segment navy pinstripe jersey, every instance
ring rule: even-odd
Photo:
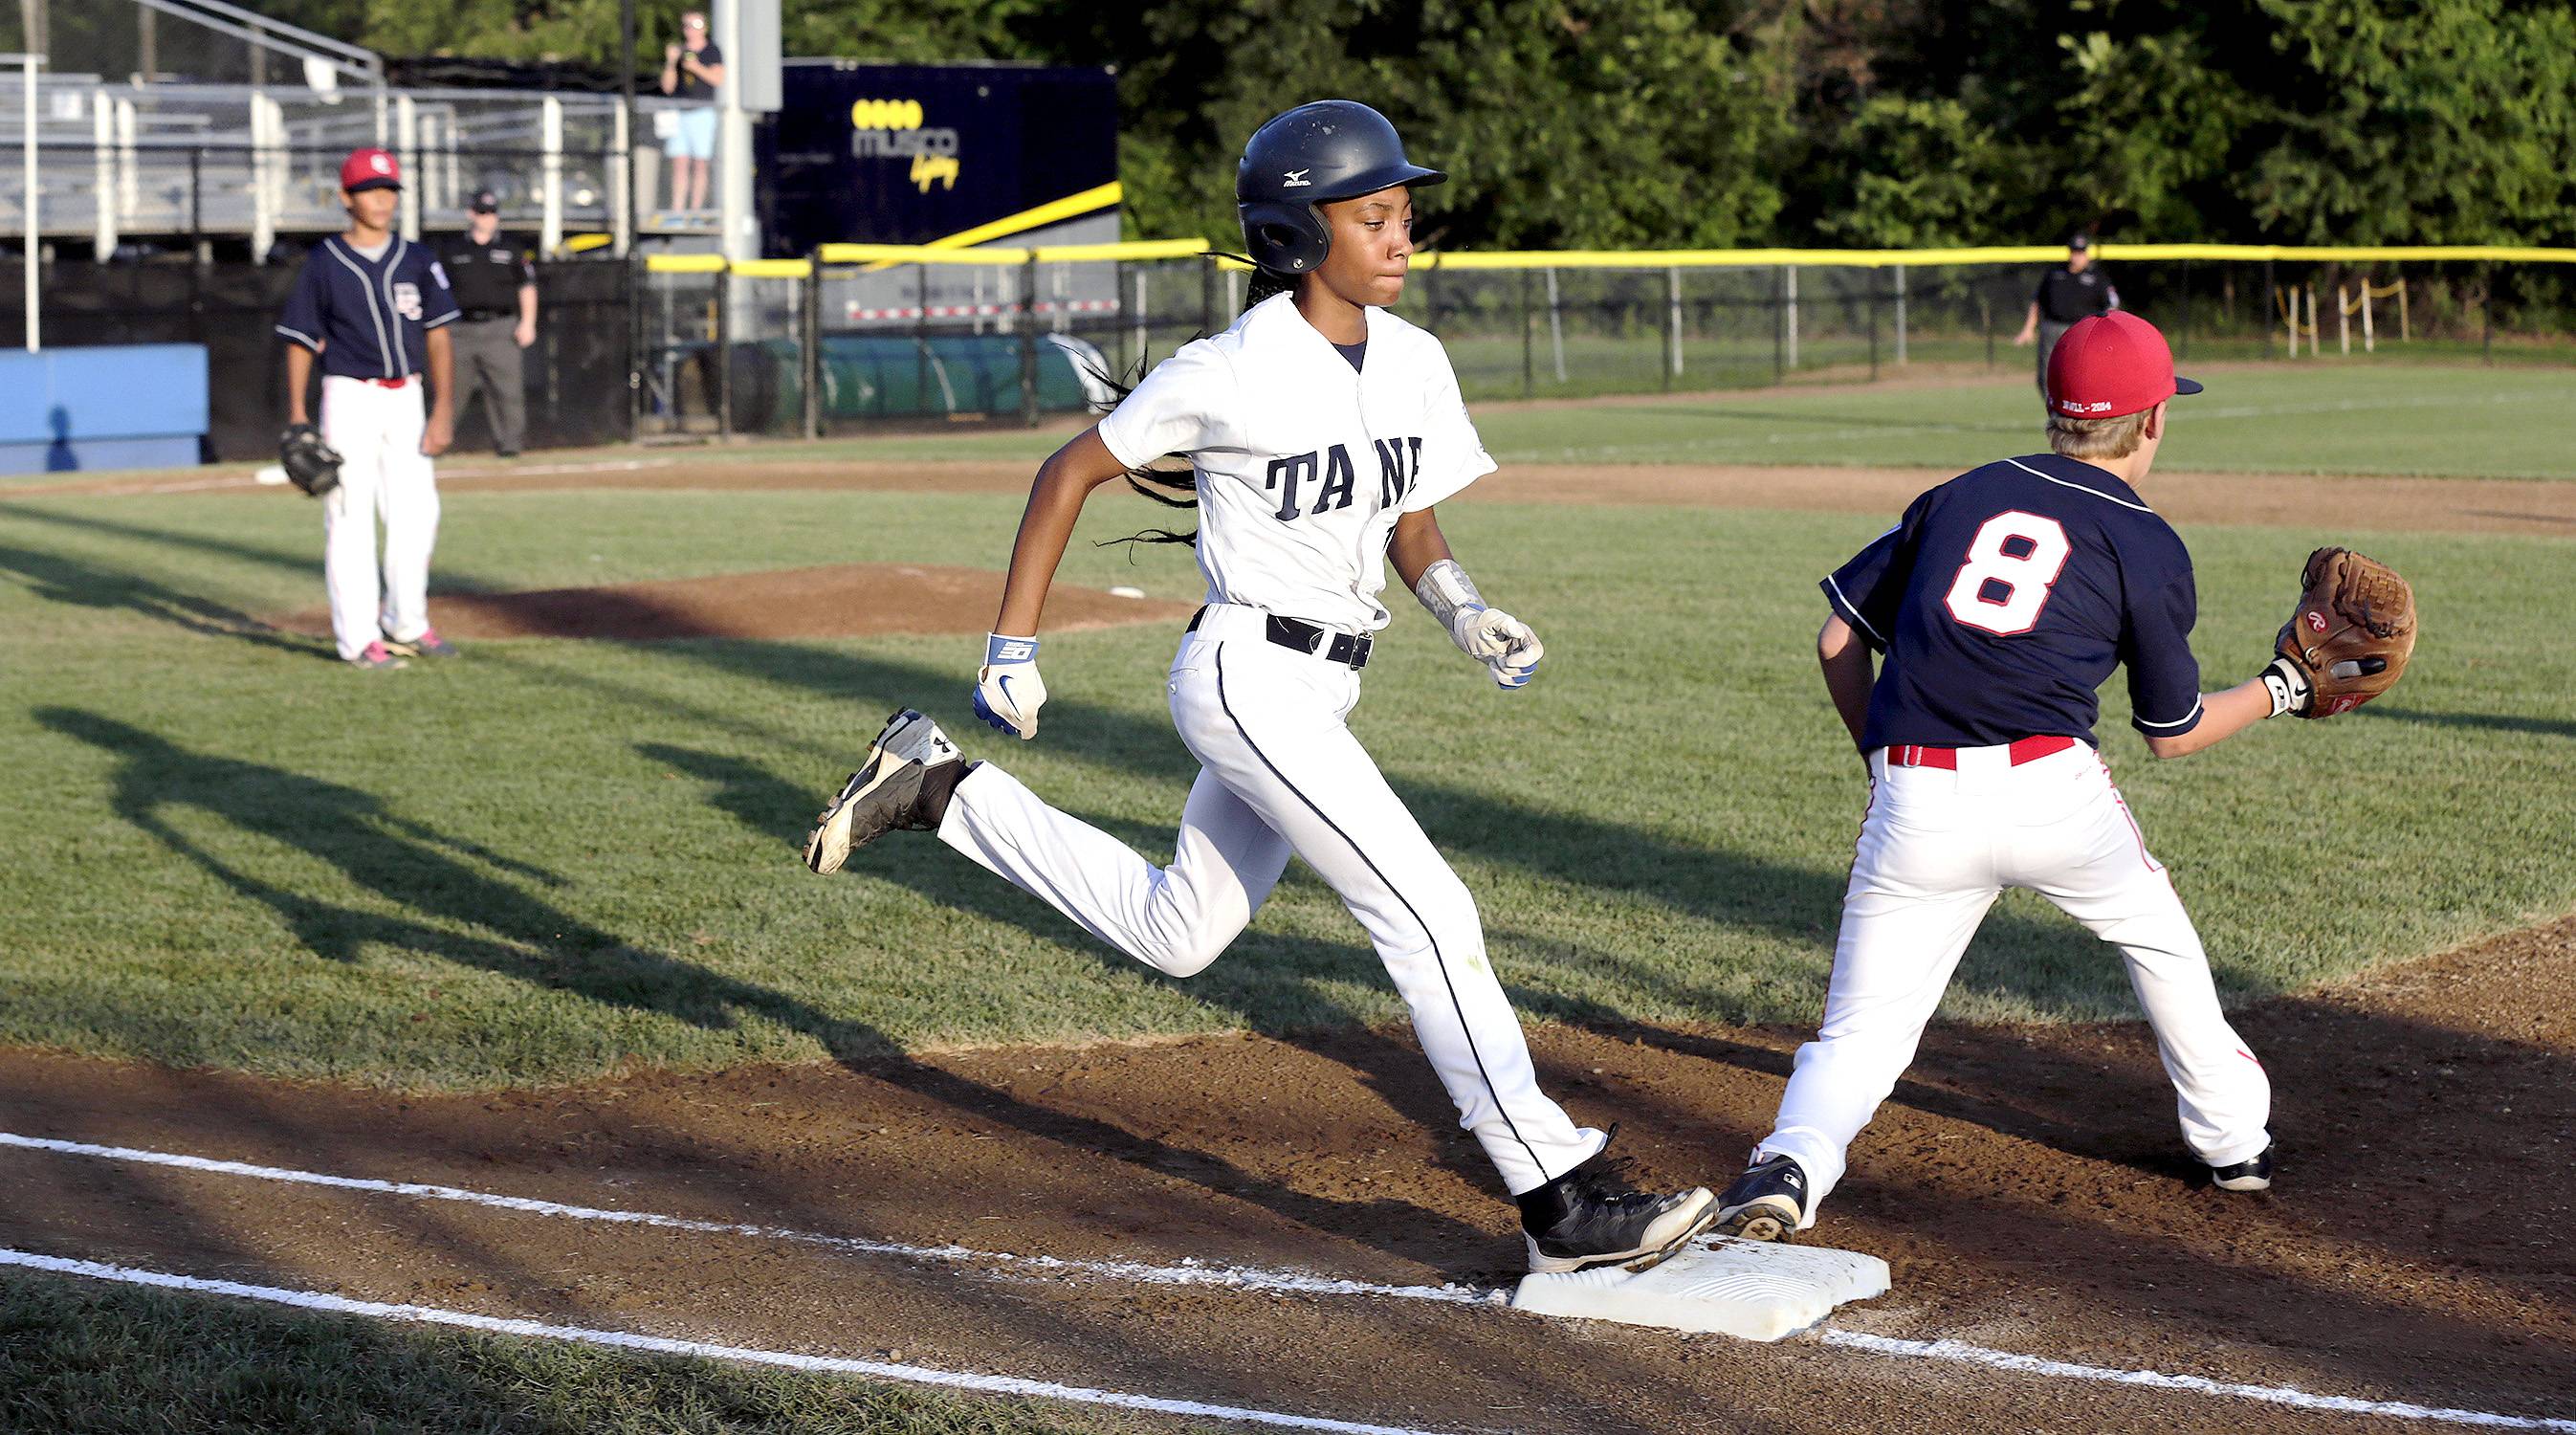
[[[2197,613],[2190,557],[2178,535],[2117,476],[2085,462],[2044,454],[1993,462],[1918,496],[1897,524],[1821,582],[1831,608],[1885,659],[1870,698],[1863,745],[1992,746],[2028,736],[2063,735],[2096,745],[2097,690],[2118,665],[2127,665],[2136,727],[2150,736],[2180,736],[2200,721],[2199,669],[2188,640]]]
[[[394,236],[380,258],[371,260],[334,235],[308,253],[276,327],[278,333],[319,353],[324,374],[367,379],[403,379],[425,372],[427,331],[453,321],[459,312],[445,274],[431,250]]]

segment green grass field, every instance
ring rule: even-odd
[[[18,773],[14,899],[0,919],[0,1040],[160,1061],[424,1087],[563,1081],[639,1065],[700,1068],[911,1047],[1388,1021],[1400,1011],[1354,925],[1312,877],[1294,875],[1235,952],[1191,983],[1155,977],[929,840],[891,841],[838,881],[804,873],[791,844],[888,709],[907,702],[962,722],[974,640],[489,644],[455,664],[366,679],[321,660],[318,643],[224,631],[239,618],[315,602],[312,513],[294,501],[185,497],[19,501],[0,506],[0,607],[17,694],[0,718],[0,756]],[[1499,694],[1408,610],[1371,675],[1356,726],[1481,897],[1502,975],[1532,1015],[1581,1023],[1803,1021],[1817,1009],[1862,784],[1812,674],[1813,578],[1879,526],[1856,516],[1472,505],[1449,524],[1487,589],[1541,626],[1552,660],[1531,691]],[[2261,997],[2566,908],[2576,897],[2576,854],[2552,839],[2576,813],[2576,656],[2542,627],[2576,599],[2567,543],[2536,539],[2350,534],[2416,577],[2434,626],[2404,690],[2351,721],[2271,727],[2185,764],[2151,764],[2108,694],[2106,740],[2161,856],[2182,876],[2232,997]],[[450,495],[440,582],[451,588],[530,588],[880,557],[993,565],[1018,511],[1007,496],[682,492],[611,505],[599,493],[463,491]],[[1052,638],[1048,724],[1036,744],[968,743],[1145,851],[1162,851],[1192,770],[1160,707],[1171,633],[1152,626]],[[2027,901],[2000,910],[1950,999],[1953,1016],[2097,1020],[2131,1010],[2121,969],[2071,927]],[[2196,531],[2212,680],[2256,667],[2308,534]],[[1067,578],[1192,596],[1185,554],[1077,547]],[[2282,871],[2358,873],[2373,901],[2282,903]],[[1127,532],[1143,506],[1104,502],[1087,533]],[[2384,773],[2319,804],[2319,773]]]
[[[892,706],[921,704],[1057,802],[1159,855],[1192,773],[1158,693],[1173,634],[1159,626],[1053,636],[1043,737],[1007,746],[965,717],[976,639],[475,644],[456,664],[364,677],[254,619],[320,603],[318,523],[292,496],[12,497],[0,487],[0,761],[11,769],[9,900],[0,909],[0,1043],[405,1088],[525,1087],[633,1070],[844,1058],[934,1046],[1396,1022],[1402,1012],[1355,924],[1301,867],[1228,956],[1190,983],[1153,976],[927,838],[893,838],[830,881],[804,872],[792,844]],[[1472,504],[1444,522],[1486,590],[1541,628],[1550,660],[1531,690],[1500,694],[1403,601],[1355,725],[1478,895],[1499,973],[1532,1020],[1605,1025],[1813,1021],[1863,785],[1813,673],[1814,577],[1880,528],[1878,518],[1787,512]],[[2154,764],[2128,729],[2118,683],[2105,696],[2105,748],[2200,922],[2228,997],[2240,1003],[2362,971],[2576,906],[2576,655],[2554,624],[2576,601],[2576,543],[2556,539],[2345,533],[2411,575],[2429,628],[2402,689],[2329,725],[2277,723],[2184,763]],[[50,1429],[1099,1431],[1150,1428],[1117,1417],[354,1322],[11,1274],[0,1278],[0,1423]],[[524,590],[872,559],[998,566],[1020,509],[1010,495],[537,491],[463,485],[446,495],[441,590]],[[2533,419],[2576,395],[2564,371],[2221,369],[2167,452],[2192,468],[2576,477]],[[2018,382],[1945,388],[1784,389],[1662,406],[1491,410],[1483,429],[1505,462],[1854,462],[1959,468],[2035,431]],[[1954,1020],[2098,1021],[2133,1014],[2119,962],[2042,904],[2016,893],[1989,920],[1944,1008]],[[2194,528],[2210,685],[2256,667],[2314,534],[2283,529]],[[1186,553],[1075,546],[1064,577],[1187,600],[1199,587]],[[850,458],[1036,458],[1056,437],[1002,432],[833,445]],[[1083,535],[1109,539],[1155,519],[1142,503],[1103,499]]]
[[[2178,401],[2163,463],[2177,469],[2224,472],[2576,479],[2576,455],[2542,416],[2576,410],[2576,369],[2401,366],[2325,360],[2316,365],[2230,364],[2201,370],[2207,393]],[[1957,472],[1994,456],[2043,446],[2037,401],[2017,364],[2000,377],[1919,386],[1801,385],[1606,406],[1476,404],[1478,428],[1498,461],[1512,463],[1910,466]],[[945,434],[845,440],[824,446],[821,455],[899,460],[991,459],[1036,462],[1064,440],[1062,432],[982,429]]]

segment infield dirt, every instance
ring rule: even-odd
[[[2576,918],[2243,1012],[2238,1023],[2275,1076],[2283,1177],[2271,1196],[2225,1197],[2193,1179],[2151,1045],[2138,1027],[1935,1029],[1812,1238],[1886,1256],[1895,1291],[1835,1318],[1841,1329],[2346,1395],[2563,1417],[2576,1364],[2576,1271],[2563,1234],[2576,1214]],[[891,1241],[1077,1258],[1285,1267],[1382,1283],[1503,1285],[1520,1259],[1507,1208],[1404,1030],[1056,1049],[958,1051],[863,1064],[658,1075],[552,1091],[424,1098],[16,1053],[0,1054],[0,1106],[19,1133]],[[782,1349],[888,1358],[1357,1419],[1552,1432],[1942,1428],[2008,1401],[2015,1429],[2349,1429],[2352,1417],[1896,1358],[1805,1341],[1772,1347],[1544,1319],[1479,1305],[1029,1278],[764,1239],[653,1231],[9,1149],[0,1153],[0,1240],[19,1248],[402,1301]],[[1624,1121],[1620,1144],[1651,1179],[1721,1181],[1767,1119],[1802,1031],[1546,1028],[1533,1033],[1544,1081],[1587,1121]]]

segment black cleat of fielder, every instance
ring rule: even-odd
[[[2269,1145],[2264,1150],[2246,1161],[2212,1168],[2212,1181],[2218,1189],[2234,1192],[2260,1192],[2268,1190],[2272,1182],[2274,1147]]]
[[[1532,1273],[1563,1273],[1616,1264],[1643,1271],[1663,1261],[1709,1224],[1715,1208],[1713,1196],[1702,1187],[1671,1194],[1638,1192],[1607,1155],[1597,1154],[1575,1170],[1518,1197]]]
[[[1793,1158],[1775,1155],[1752,1165],[1719,1196],[1715,1232],[1750,1240],[1790,1243],[1803,1220],[1809,1192],[1807,1176]]]
[[[908,708],[895,713],[878,736],[863,767],[848,778],[837,797],[823,809],[805,843],[804,859],[813,872],[828,874],[839,870],[852,851],[892,829],[935,830],[944,815],[950,795],[964,770],[960,752],[931,719]]]

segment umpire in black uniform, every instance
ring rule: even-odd
[[[2017,347],[2036,343],[2036,380],[2045,404],[2049,358],[2054,347],[2068,329],[2082,319],[2106,314],[2120,307],[2118,295],[2105,273],[2093,262],[2088,234],[2077,233],[2068,240],[2068,258],[2064,267],[2052,269],[2041,278],[2028,311],[2024,327],[2012,340]]]
[[[500,457],[516,457],[524,441],[525,409],[522,351],[535,342],[537,301],[534,267],[526,252],[500,233],[497,197],[485,190],[472,196],[469,230],[441,244],[438,252],[462,315],[452,327],[457,388],[454,410],[459,419],[478,391],[485,396],[487,416]]]

